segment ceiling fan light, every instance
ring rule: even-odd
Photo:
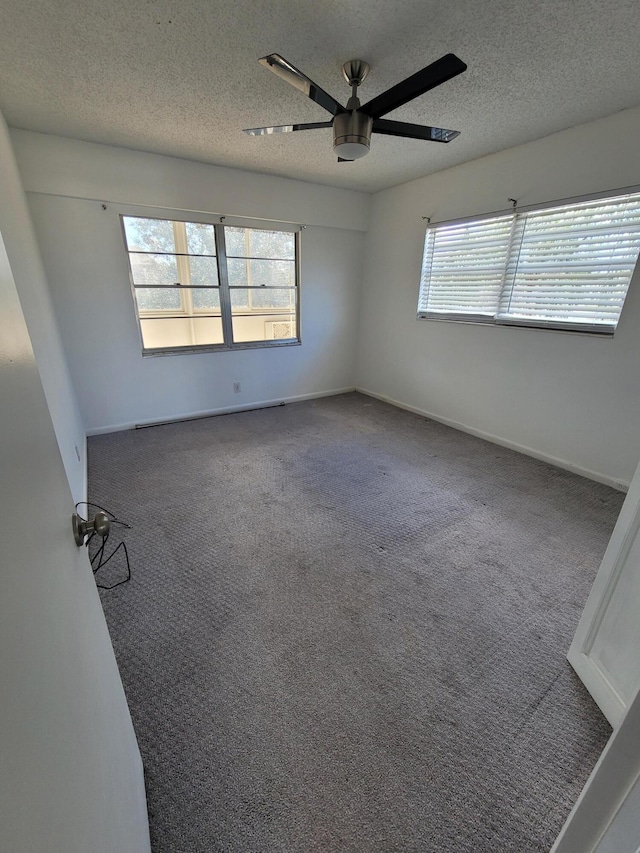
[[[369,116],[357,110],[350,110],[337,115],[333,120],[334,142],[334,152],[341,158],[347,160],[354,160],[362,158],[369,152],[371,132],[373,121]]]
[[[334,147],[334,152],[341,158],[345,160],[354,160],[362,158],[369,153],[369,144],[361,141],[347,141],[336,144]]]

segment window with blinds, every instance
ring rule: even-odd
[[[427,228],[417,316],[426,318],[461,320],[587,331],[612,334],[616,327],[640,250],[640,192],[615,197],[433,226]]]

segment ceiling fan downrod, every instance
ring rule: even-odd
[[[352,161],[363,157],[369,152],[373,122],[372,118],[359,110],[361,102],[357,96],[357,89],[368,75],[370,68],[369,64],[364,61],[355,59],[347,62],[342,67],[343,75],[346,81],[352,88],[352,94],[346,105],[346,111],[335,116],[333,124],[333,145],[334,151],[340,159]]]

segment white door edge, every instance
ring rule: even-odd
[[[612,727],[616,729],[619,725],[627,709],[627,705],[603,671],[589,655],[576,649],[572,643],[567,658],[569,662]]]
[[[625,578],[625,572],[638,571],[633,559],[627,560],[640,534],[640,465],[632,480],[629,490],[605,553],[567,655],[568,660],[613,728],[618,727],[628,706],[629,697],[634,696],[638,686],[635,675],[625,673],[620,683],[601,665],[593,651],[608,608],[614,601],[621,578]],[[627,605],[635,610],[636,602],[629,601]]]
[[[630,797],[640,777],[640,694],[639,690],[628,704],[627,710],[603,751],[554,844],[550,853],[599,853],[609,849],[615,849],[617,853],[626,853],[637,848],[640,825],[640,815],[633,814],[631,822],[622,808]],[[599,846],[604,838],[610,838],[614,835],[624,837],[624,847]]]

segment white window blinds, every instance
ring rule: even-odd
[[[418,310],[419,316],[446,319],[460,319],[613,333],[615,329],[640,250],[640,193],[457,223],[429,226],[426,234]]]
[[[421,280],[419,312],[423,314],[435,313],[449,316],[463,315],[467,318],[491,318],[496,314],[503,286],[513,222],[513,217],[510,215],[433,227],[427,230]]]

